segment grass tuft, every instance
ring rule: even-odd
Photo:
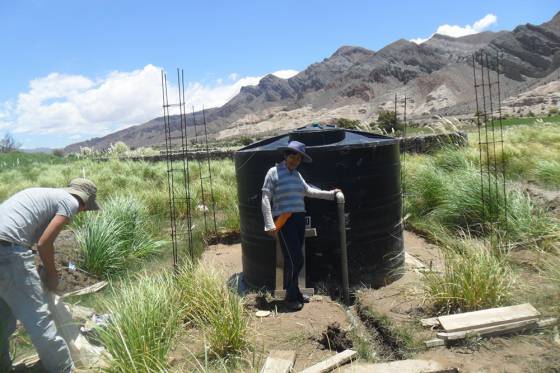
[[[113,288],[111,297],[106,301],[104,305],[111,317],[108,327],[100,330],[100,340],[111,357],[106,372],[168,372],[167,356],[172,347],[177,332],[181,324],[182,307],[178,300],[177,290],[170,275],[144,276],[131,277],[122,283],[118,289]]]
[[[513,294],[514,282],[511,270],[503,255],[496,255],[496,251],[489,248],[480,241],[469,239],[455,240],[455,247],[449,247],[445,255],[444,267],[440,273],[434,270],[425,272],[422,277],[425,292],[428,298],[440,312],[448,313],[463,312],[506,305],[511,301]]]
[[[243,352],[249,347],[248,330],[248,319],[243,307],[242,299],[230,290],[216,272],[204,267],[186,263],[177,277],[177,283],[181,296],[182,302],[185,306],[185,319],[191,322],[193,326],[201,328],[209,345],[210,354],[215,358],[221,358],[238,355]]]

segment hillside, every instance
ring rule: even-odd
[[[380,109],[393,109],[395,93],[399,97],[408,96],[407,110],[409,119],[424,118],[435,114],[444,115],[470,114],[474,112],[474,99],[472,53],[483,50],[493,56],[498,52],[502,56],[503,74],[500,81],[502,98],[512,100],[526,92],[557,78],[560,61],[560,11],[550,21],[538,26],[529,24],[518,26],[513,31],[487,32],[456,38],[435,34],[429,41],[419,45],[402,39],[388,45],[377,52],[354,46],[344,46],[322,61],[311,65],[290,79],[282,79],[269,74],[256,85],[243,87],[238,95],[221,107],[207,110],[205,114],[210,134],[218,138],[261,132],[280,131],[318,121],[328,121],[338,117],[366,120],[375,120]],[[133,147],[162,145],[163,141],[163,118],[156,118],[148,122],[113,133],[104,137],[70,145],[64,151],[71,152],[85,146],[102,149],[117,141],[123,141]],[[179,129],[179,117],[171,117],[172,128]],[[200,111],[195,118],[198,123],[203,123]],[[191,115],[187,124],[192,128],[193,120]]]

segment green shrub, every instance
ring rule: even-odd
[[[345,118],[337,118],[336,121],[336,125],[341,128],[347,129],[354,130],[360,129],[360,121],[358,120],[352,120]]]
[[[91,212],[79,214],[74,221],[73,228],[77,239],[79,250],[79,266],[89,272],[104,278],[119,274],[128,269],[135,260],[156,254],[160,251],[163,243],[153,240],[147,216],[147,209],[140,200],[132,196],[122,196],[117,195],[109,200],[100,212]]]
[[[124,230],[122,223],[101,214],[89,214],[80,221],[79,227],[74,229],[79,249],[79,256],[78,265],[83,269],[88,272],[101,277],[108,277],[123,272],[127,265],[127,261],[125,243],[116,239],[123,234]]]
[[[380,126],[378,127],[387,133],[391,133],[401,131],[403,127],[401,122],[398,119],[397,115],[395,111],[387,111],[383,110],[378,113],[377,125]]]
[[[538,180],[544,184],[547,185],[558,188],[560,185],[560,162],[551,160],[541,160],[536,163],[535,170],[535,174]]]
[[[422,279],[426,295],[438,310],[444,312],[463,312],[505,305],[511,301],[514,282],[511,274],[511,270],[503,258],[495,254],[480,242],[473,240],[463,241],[462,253],[458,253],[454,250],[448,250],[445,256],[444,267],[441,273],[434,271],[428,271],[424,273]]]
[[[244,311],[242,299],[224,284],[224,280],[220,278],[218,274],[207,268],[187,262],[183,267],[177,277],[177,285],[181,295],[181,301],[185,308],[184,318],[202,330],[209,345],[210,354],[216,358],[222,358],[232,355],[238,355],[249,347],[248,334],[248,320]]]
[[[113,287],[111,297],[105,302],[104,307],[111,316],[107,329],[100,329],[100,339],[110,356],[108,372],[168,372],[167,356],[172,347],[177,332],[181,325],[182,305],[178,302],[179,296],[171,276],[165,275],[135,276],[123,282],[118,289]]]

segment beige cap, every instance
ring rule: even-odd
[[[63,189],[69,193],[77,196],[84,202],[86,210],[99,210],[100,208],[96,201],[96,194],[97,188],[95,184],[90,180],[82,178],[78,178],[71,180],[68,187]]]

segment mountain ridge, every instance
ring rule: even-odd
[[[217,138],[277,130],[281,131],[317,120],[329,120],[343,116],[353,119],[373,120],[379,110],[392,109],[395,94],[409,97],[409,118],[426,116],[467,114],[474,112],[474,99],[472,54],[479,51],[502,56],[501,89],[504,98],[529,90],[560,67],[560,11],[552,19],[538,26],[527,24],[518,26],[511,31],[485,32],[457,38],[436,34],[420,45],[401,38],[376,51],[357,46],[341,46],[327,58],[313,64],[287,80],[269,74],[262,78],[257,85],[241,87],[240,93],[220,107],[206,110],[205,115],[209,133]],[[66,146],[65,152],[78,151],[82,145],[102,149],[117,141],[123,141],[132,147],[147,146],[160,146],[164,143],[163,120],[160,116],[140,125],[127,128],[105,136]],[[171,117],[172,132],[178,133],[180,126],[178,117]],[[202,114],[198,112],[193,116],[198,123],[202,123]],[[187,126],[193,128],[193,117],[188,117]]]

